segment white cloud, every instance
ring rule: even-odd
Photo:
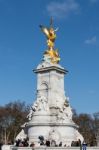
[[[85,43],[88,44],[96,44],[97,40],[96,36],[93,36],[92,38],[85,40]]]
[[[79,10],[80,7],[78,3],[74,0],[63,0],[65,1],[57,2],[59,1],[54,2],[50,2],[47,6],[47,9],[46,7],[48,14],[49,12],[49,15],[55,18],[63,18],[68,17],[71,13],[75,13],[76,14]]]
[[[91,94],[95,94],[95,90],[89,90],[88,93]]]
[[[92,3],[95,3],[99,1],[99,0],[88,0]]]

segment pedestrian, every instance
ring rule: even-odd
[[[84,141],[82,145],[82,150],[86,150],[87,145]]]

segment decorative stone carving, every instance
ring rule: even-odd
[[[22,140],[26,138],[27,136],[24,131],[23,128],[18,135],[17,134],[16,140],[21,139]]]
[[[37,109],[35,110],[40,111],[48,111],[48,102],[46,97],[44,96],[39,96],[37,99]]]
[[[84,141],[83,136],[77,131],[79,130],[75,130],[76,138],[76,140],[80,140],[79,139],[83,142]]]
[[[67,104],[67,101],[65,101],[63,107],[59,109],[59,112],[57,118],[58,122],[63,122],[67,121],[67,119],[71,120],[72,122],[72,118],[73,112],[72,114],[72,109],[69,104],[69,101]]]
[[[64,104],[63,111],[64,115],[71,120],[72,120],[72,114],[73,116],[72,110],[70,106],[70,105],[66,107]]]
[[[28,113],[27,117],[29,121],[32,119],[33,111],[31,106],[29,114]]]
[[[52,129],[49,133],[49,139],[53,145],[53,142],[57,144],[58,144],[61,138],[61,134],[55,129]]]
[[[29,114],[28,113],[27,117],[30,122],[31,118],[32,120],[33,114],[37,109],[37,105],[38,107],[37,102],[35,102],[33,106],[31,106]]]
[[[29,116],[30,116],[34,113],[32,112],[41,111],[48,111],[49,109],[48,105],[48,101],[46,97],[44,96],[39,96],[36,101],[32,107],[32,110],[31,108]]]
[[[64,117],[63,111],[60,111],[60,109],[57,117],[57,121],[60,123],[62,123],[65,118]]]

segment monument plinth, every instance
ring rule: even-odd
[[[56,34],[54,33],[58,30],[54,30],[51,23],[51,25],[49,28],[43,27],[45,26],[40,25],[40,27],[42,31],[46,36],[48,49],[44,52],[43,60],[42,61],[33,72],[37,74],[37,96],[35,101],[33,105],[30,110],[30,112],[27,117],[28,117],[28,122],[25,123],[21,132],[17,137],[18,138],[23,135],[23,137],[28,137],[29,139],[29,143],[30,143],[34,142],[38,147],[39,143],[39,138],[41,135],[44,139],[44,141],[48,140],[51,144],[54,140],[55,145],[59,145],[60,142],[64,146],[71,146],[72,141],[77,141],[79,138],[82,142],[83,141],[83,137],[82,136],[78,131],[78,126],[73,122],[72,118],[73,112],[72,114],[72,109],[70,105],[68,97],[66,97],[64,87],[64,75],[68,73],[69,72],[59,65],[60,57],[58,52],[59,51],[54,49],[54,43],[56,38]]]

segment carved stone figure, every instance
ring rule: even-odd
[[[26,138],[27,136],[25,133],[23,129],[19,132],[19,133],[16,138],[16,140],[21,139],[22,140]]]
[[[47,98],[44,96],[39,96],[37,99],[37,100],[34,104],[30,109],[30,111],[28,115],[27,116],[28,120],[30,121],[32,118],[34,112],[39,111],[48,111],[49,110]]]
[[[45,110],[45,104],[46,100],[45,97],[40,96],[37,100],[38,104],[38,108],[37,106],[38,111],[41,110]]]
[[[64,105],[63,110],[63,112],[66,116],[67,117],[71,120],[72,120],[72,114],[73,116],[72,109],[69,104],[67,107]]]
[[[39,96],[33,106],[31,107],[30,112],[27,117],[27,118],[31,118],[34,112],[39,111],[43,111],[41,110],[46,111],[49,109],[48,106],[48,102],[46,97],[44,96]]]
[[[28,120],[30,121],[32,119],[33,113],[36,109],[35,103],[30,109],[30,111],[28,115],[27,116]]]
[[[61,123],[62,123],[65,118],[64,117],[63,111],[61,110],[60,109],[57,117],[58,122]]]
[[[49,133],[49,141],[50,139],[52,145],[53,141],[56,145],[57,144],[59,143],[61,138],[61,134],[55,129],[52,129]]]
[[[38,104],[36,101],[32,107],[34,112],[37,110]]]
[[[63,107],[61,108],[59,108],[59,112],[57,118],[58,122],[65,122],[67,119],[72,120],[72,114],[73,116],[72,109],[69,104],[69,101],[67,104],[67,101],[65,101]]]

